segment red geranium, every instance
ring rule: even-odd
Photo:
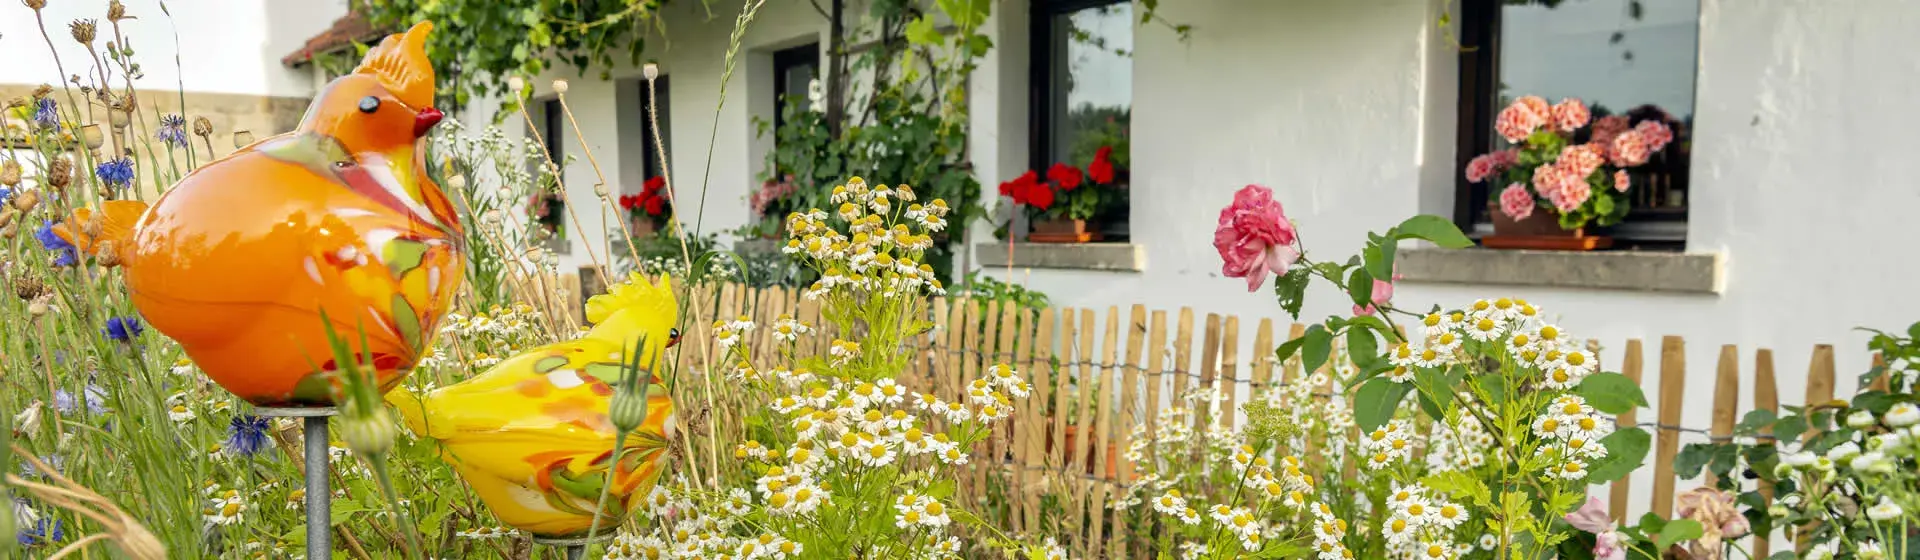
[[[1024,174],[1010,181],[1001,183],[999,187],[1000,195],[1012,198],[1015,204],[1026,205],[1030,204],[1030,194],[1034,186],[1038,184],[1038,176],[1036,172],[1029,170]]]
[[[1036,182],[1027,183],[1025,197],[1028,205],[1043,211],[1049,209],[1054,202],[1055,196],[1050,184]]]
[[[1063,163],[1056,163],[1048,171],[1048,179],[1057,184],[1062,191],[1071,191],[1079,186],[1083,180],[1083,174],[1079,168],[1070,166]]]
[[[1112,148],[1108,146],[1102,146],[1097,150],[1094,158],[1087,168],[1087,175],[1097,184],[1110,184],[1114,178],[1114,168],[1111,159]]]
[[[657,216],[661,215],[664,209],[664,205],[666,201],[664,197],[656,196],[648,196],[643,203],[646,213],[650,215]]]
[[[643,194],[654,194],[661,190],[665,184],[664,176],[654,176],[646,180],[643,184]]]

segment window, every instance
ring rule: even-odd
[[[1034,0],[1030,124],[1032,169],[1044,176],[1056,162],[1086,170],[1101,148],[1110,148],[1112,166],[1118,170],[1113,197],[1102,197],[1097,222],[1106,241],[1121,241],[1127,238],[1128,201],[1124,185],[1127,166],[1131,107],[1133,33],[1135,18],[1131,2],[1116,0]]]
[[[819,77],[819,43],[809,44],[777,51],[773,54],[775,78],[774,84],[776,105],[775,109],[774,130],[779,131],[785,122],[785,114],[789,104],[798,101],[803,103],[808,101],[810,84]]]
[[[667,76],[661,75],[656,78],[651,96],[644,80],[639,82],[639,101],[642,130],[642,145],[644,178],[660,177],[664,174],[661,168],[661,155],[655,152],[663,146],[671,146],[671,139],[669,119],[669,84]],[[655,122],[659,125],[659,130],[655,130]]]
[[[561,137],[566,131],[564,110],[559,99],[554,98],[541,101],[542,130],[540,132],[548,155],[554,164],[564,168],[565,159]]]
[[[1518,95],[1537,95],[1556,103],[1562,98],[1580,98],[1590,106],[1594,120],[1609,115],[1625,115],[1632,123],[1661,118],[1674,131],[1674,140],[1645,165],[1630,169],[1630,212],[1621,224],[1597,232],[1614,238],[1616,246],[1676,250],[1684,248],[1689,184],[1690,143],[1694,113],[1700,0],[1465,0],[1462,5],[1460,79],[1456,219],[1463,228],[1480,234],[1491,233],[1488,184],[1469,184],[1464,178],[1465,165],[1474,157],[1507,146],[1493,130],[1494,116]]]

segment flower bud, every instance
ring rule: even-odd
[[[12,200],[13,207],[20,212],[29,212],[37,206],[39,196],[37,191],[30,191],[19,192]]]
[[[643,66],[643,74],[644,78],[650,81],[657,79],[659,72],[658,65],[654,63],[648,63]]]
[[[33,10],[38,11],[45,7],[46,3],[46,0],[24,0],[24,4],[29,8]]]
[[[552,87],[555,93],[563,95],[567,93],[569,88],[569,82],[563,79],[557,79],[552,82]]]
[[[341,438],[351,450],[360,455],[369,456],[384,454],[392,449],[398,432],[391,414],[387,408],[379,408],[359,416],[342,416],[339,430]]]
[[[596,184],[593,188],[596,196],[602,199],[608,198],[609,190],[605,184]]]
[[[1773,473],[1776,479],[1785,479],[1791,476],[1794,470],[1792,466],[1783,462],[1778,464],[1774,468]]]
[[[119,21],[125,17],[126,9],[124,4],[119,0],[110,0],[107,12],[107,19],[110,21]]]
[[[510,93],[517,98],[522,94],[525,88],[525,81],[523,77],[517,75],[509,77],[507,85]]]
[[[1871,413],[1865,410],[1858,410],[1847,416],[1845,422],[1847,426],[1858,429],[1869,427],[1874,425],[1876,421]]]
[[[36,317],[44,316],[52,310],[50,306],[45,300],[37,300],[30,303],[28,307],[28,311],[31,316]]]
[[[22,167],[15,159],[9,159],[4,161],[0,161],[0,186],[9,187],[9,188],[17,186],[21,182],[22,176]]]
[[[199,116],[194,119],[192,126],[193,133],[198,136],[205,137],[210,136],[213,130],[212,122],[207,117]]]
[[[646,391],[619,390],[613,395],[609,410],[609,419],[616,429],[625,432],[633,431],[646,421],[648,405]],[[642,372],[641,375],[652,375],[647,372]]]
[[[1791,509],[1781,504],[1774,504],[1768,508],[1768,513],[1770,517],[1777,519],[1783,519],[1787,517],[1791,514]]]
[[[116,240],[100,240],[96,246],[95,262],[101,266],[111,268],[119,265],[122,262],[118,255]]]

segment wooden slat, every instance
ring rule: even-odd
[[[1147,392],[1143,414],[1147,428],[1146,432],[1149,444],[1145,455],[1151,463],[1157,455],[1157,449],[1153,444],[1157,439],[1160,427],[1158,423],[1158,412],[1163,406],[1161,402],[1167,357],[1167,314],[1163,311],[1157,310],[1152,312],[1147,351],[1147,370],[1149,378],[1146,388]],[[1158,472],[1157,466],[1149,465],[1152,472]]]
[[[1051,402],[1052,388],[1051,358],[1053,354],[1054,336],[1056,318],[1052,308],[1039,310],[1035,319],[1037,326],[1031,346],[1031,356],[1023,372],[1033,388],[1026,401],[1025,432],[1024,490],[1019,493],[1025,510],[1027,526],[1030,532],[1048,530],[1041,525],[1039,514],[1041,493],[1048,491],[1043,485],[1046,479],[1041,469],[1047,465],[1047,436],[1055,431],[1049,418],[1044,412]]]
[[[1258,323],[1251,362],[1249,401],[1261,399],[1261,393],[1273,389],[1270,387],[1275,363],[1273,359],[1275,350],[1273,335],[1274,326],[1271,318],[1262,318]]]
[[[1111,306],[1108,310],[1101,354],[1102,358],[1096,394],[1098,411],[1093,440],[1095,475],[1099,481],[1091,494],[1088,506],[1092,532],[1089,541],[1093,546],[1089,551],[1090,557],[1105,557],[1105,537],[1108,495],[1112,488],[1111,466],[1108,448],[1112,441],[1115,387],[1118,377],[1111,366],[1117,363],[1118,353],[1119,309]]]
[[[1301,366],[1297,351],[1294,356],[1278,365],[1281,370],[1283,384],[1291,384],[1295,382],[1304,382],[1300,373]],[[1299,323],[1292,323],[1289,328],[1287,342],[1304,336],[1306,325]]]
[[[974,380],[981,378],[982,370],[991,361],[996,361],[997,353],[1003,351],[997,344],[999,340],[999,308],[1001,302],[988,300],[984,311],[977,316],[976,325],[970,328],[970,332],[979,332],[978,343],[970,346],[984,354],[977,356],[967,356],[962,366],[963,378],[962,393],[958,398],[966,399]],[[1000,459],[992,455],[998,438],[993,435],[999,433],[996,427],[986,440],[974,446],[972,459],[979,467],[971,470],[975,489],[984,493],[988,487],[985,476],[987,471],[1000,465]],[[989,463],[987,457],[994,457]]]
[[[1239,364],[1239,320],[1237,316],[1230,315],[1225,317],[1221,342],[1220,375],[1216,386],[1223,396],[1221,410],[1215,412],[1221,416],[1223,426],[1229,429],[1235,428],[1238,408],[1237,403]]]
[[[1198,383],[1201,388],[1211,390],[1217,388],[1215,381],[1218,375],[1221,339],[1222,317],[1217,314],[1209,313],[1206,318]],[[1202,418],[1215,412],[1210,406],[1196,411],[1195,418]]]
[[[1678,451],[1680,435],[1677,431],[1665,427],[1680,425],[1684,408],[1685,376],[1685,342],[1680,336],[1664,336],[1662,343],[1661,380],[1658,407],[1658,421],[1661,426],[1657,437],[1652,500],[1649,510],[1662,518],[1671,518],[1676,480],[1674,474],[1673,461]]]
[[[1772,351],[1762,347],[1755,354],[1755,380],[1753,400],[1754,409],[1778,413],[1778,399]],[[1769,558],[1772,541],[1770,532],[1766,534],[1755,534],[1752,545],[1752,558]],[[1760,509],[1765,510],[1771,504],[1774,494],[1773,485],[1764,477],[1758,481],[1758,489],[1762,503]],[[1760,427],[1758,431],[1762,438],[1772,435],[1771,423]]]
[[[1053,427],[1047,460],[1050,469],[1059,473],[1064,468],[1072,465],[1073,451],[1067,443],[1066,435],[1069,428],[1068,419],[1073,416],[1073,392],[1074,376],[1072,363],[1079,354],[1075,349],[1076,315],[1073,308],[1064,308],[1060,314],[1060,341],[1057,360],[1064,365],[1054,372],[1054,414],[1052,420]]]
[[[1718,359],[1714,402],[1711,419],[1710,436],[1722,442],[1730,439],[1739,414],[1738,407],[1739,387],[1738,348],[1733,345],[1723,345]],[[1705,479],[1705,485],[1714,486],[1717,478],[1709,472]]]
[[[1076,363],[1075,394],[1079,399],[1077,432],[1073,446],[1069,475],[1076,481],[1074,497],[1069,508],[1073,513],[1072,531],[1085,556],[1094,549],[1093,542],[1080,531],[1087,518],[1086,508],[1082,504],[1086,503],[1092,489],[1089,479],[1083,477],[1092,467],[1087,461],[1095,429],[1093,405],[1097,398],[1095,393],[1096,375],[1091,363],[1095,361],[1093,350],[1095,327],[1093,311],[1080,308],[1079,338],[1074,357]]]
[[[1806,406],[1811,407],[1829,402],[1834,400],[1835,382],[1835,358],[1833,348],[1830,344],[1819,344],[1814,347],[1808,373],[1805,398]],[[1819,425],[1811,426],[1803,436],[1803,441],[1810,441],[1822,432]]]
[[[1868,390],[1872,391],[1887,392],[1890,386],[1891,374],[1884,374],[1875,378],[1869,383]],[[1885,358],[1883,354],[1879,352],[1873,352],[1871,360],[1871,366],[1876,369],[1883,368],[1886,364]]]
[[[1621,373],[1632,381],[1636,385],[1641,385],[1643,373],[1643,341],[1636,338],[1627,341],[1621,367]],[[1609,505],[1610,515],[1616,522],[1625,523],[1628,509],[1628,504],[1632,475],[1611,483]],[[1617,417],[1617,424],[1621,426],[1636,426],[1637,409],[1630,409]]]
[[[955,330],[952,326],[951,316],[953,312],[951,301],[946,298],[937,298],[932,305],[932,314],[935,327],[930,342],[932,369],[924,385],[911,388],[917,392],[937,394],[941,393],[940,387],[949,383],[944,377],[954,369],[949,364],[955,346],[952,340]]]
[[[1192,358],[1194,314],[1191,308],[1182,308],[1178,315],[1173,351],[1174,357],[1172,377],[1172,391],[1170,401],[1177,407],[1185,407],[1183,400],[1190,389],[1191,375],[1194,371]]]
[[[1028,399],[1015,399],[1008,395],[1015,405],[1011,415],[1015,422],[1003,423],[995,431],[1000,434],[994,459],[995,465],[1008,460],[1016,467],[1012,480],[1015,484],[1010,489],[1006,506],[1008,518],[1017,532],[1031,532],[1027,523],[1026,501],[1020,497],[1027,494],[1024,483],[1026,471],[1017,467],[1025,464],[1026,452],[1023,436],[1015,432],[1021,430],[1032,431],[1034,424],[1028,416],[1031,411]],[[1016,305],[1005,305],[1002,314],[1002,346],[1012,352],[1015,357],[1005,362],[1011,367],[1022,368],[1030,364],[1033,353],[1035,322],[1032,318],[1023,316],[1025,310]],[[1012,335],[1017,323],[1018,335]]]
[[[1139,390],[1140,372],[1144,367],[1143,355],[1146,351],[1147,320],[1148,316],[1144,305],[1135,304],[1131,309],[1124,360],[1121,365],[1120,404],[1119,426],[1115,433],[1117,440],[1117,448],[1122,452],[1131,448],[1132,434],[1142,417]],[[1132,481],[1135,464],[1122,458],[1117,470],[1121,481]],[[1146,416],[1147,420],[1151,422],[1151,416]]]

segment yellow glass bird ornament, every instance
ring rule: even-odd
[[[634,273],[628,281],[588,300],[587,319],[595,325],[581,338],[539,347],[506,359],[479,376],[420,396],[401,388],[386,396],[415,434],[440,441],[443,456],[504,524],[543,538],[578,538],[591,530],[603,487],[608,487],[606,508],[598,525],[603,530],[619,525],[635,497],[643,497],[657,482],[672,427],[673,406],[659,371],[663,350],[677,343],[678,306],[666,275],[655,281]],[[608,414],[615,386],[628,362],[636,362],[651,379],[647,386],[645,419],[625,440],[622,456],[615,465],[616,430]],[[629,356],[638,341],[638,357]]]

